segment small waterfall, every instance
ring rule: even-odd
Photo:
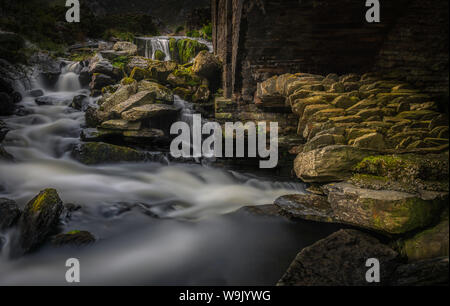
[[[81,83],[80,83],[78,74],[81,69],[80,70],[80,65],[77,63],[68,63],[63,69],[61,74],[56,85],[57,92],[58,91],[66,92],[71,91],[77,91],[82,89]]]
[[[135,43],[138,47],[138,54],[145,57],[150,59],[155,60],[155,54],[157,50],[163,51],[166,56],[164,61],[168,61],[172,60],[170,53],[169,41],[173,38],[177,40],[184,39],[189,38],[187,39],[195,40],[207,46],[209,50],[209,52],[213,53],[213,48],[212,43],[203,39],[199,38],[194,38],[182,36],[171,36],[173,37],[165,36],[160,36],[158,37],[138,37],[135,39]]]

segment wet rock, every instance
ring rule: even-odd
[[[373,155],[373,152],[349,146],[341,145],[334,145],[299,154],[295,160],[294,165],[294,169],[297,176],[305,182],[329,182],[345,180],[346,178],[350,177],[352,168],[366,157]]]
[[[49,235],[55,228],[59,221],[59,218],[63,210],[63,204],[56,190],[54,189],[46,189],[42,191],[27,204],[19,221],[18,226],[19,230],[18,233],[19,237],[14,237],[12,245],[12,257],[16,257],[33,250],[40,246],[46,240]]]
[[[4,198],[0,198],[0,231],[6,230],[7,229],[15,225],[17,222],[21,214],[21,212],[15,201],[8,199]]]
[[[82,163],[87,165],[91,165],[107,163],[128,162],[132,162],[141,161],[145,159],[144,154],[136,150],[127,147],[123,147],[104,143],[91,142],[93,143],[87,143],[81,144],[75,147],[72,152],[71,156]]]
[[[208,86],[202,85],[200,86],[199,86],[195,92],[192,97],[192,101],[196,103],[205,103],[209,101],[210,97],[211,94],[209,89]]]
[[[29,62],[37,64],[37,70],[46,87],[53,87],[57,82],[61,73],[61,63],[58,61],[53,59],[49,54],[43,53],[38,53],[33,55]]]
[[[367,234],[354,230],[346,229],[348,230],[341,230],[329,236],[302,250],[297,256],[290,266],[285,274],[278,283],[279,286],[354,286],[387,285],[391,276],[397,267],[401,263],[398,253],[389,247],[379,242],[379,240]],[[367,283],[366,276],[367,271],[366,262],[370,258],[378,258],[380,265],[381,283]]]
[[[449,281],[449,256],[424,260],[399,266],[392,276],[392,280],[389,285],[396,286],[427,286],[448,285]]]
[[[78,95],[74,97],[70,106],[71,107],[77,110],[81,111],[85,111],[87,108],[89,104],[89,100],[87,96],[85,95]]]
[[[164,61],[166,57],[166,55],[163,51],[159,50],[157,50],[155,51],[155,55],[154,55],[156,60],[160,61]]]
[[[339,221],[361,227],[392,234],[400,234],[428,226],[434,219],[435,215],[439,213],[444,203],[439,199],[424,199],[417,195],[407,193],[388,190],[375,190],[360,188],[348,183],[336,183],[324,186],[324,189],[328,195],[328,200],[334,212],[334,217]]]
[[[91,244],[95,242],[96,240],[95,238],[90,232],[86,231],[81,231],[76,230],[63,234],[59,234],[53,237],[52,240],[52,244],[55,246],[59,246],[70,245],[79,246]]]
[[[303,152],[306,152],[332,145],[341,145],[346,144],[346,142],[345,137],[341,135],[327,134],[322,134],[314,137],[308,141],[304,148]]]
[[[170,73],[167,77],[167,81],[171,86],[175,88],[177,87],[188,88],[197,87],[201,85],[203,80],[198,76],[186,70],[178,69],[180,70],[176,70],[172,73]]]
[[[80,83],[83,87],[86,86],[90,85],[89,84],[92,80],[92,75],[89,71],[89,67],[83,67],[79,75],[79,79]]]
[[[0,160],[13,161],[14,159],[14,157],[4,149],[2,145],[0,145]]]
[[[414,261],[428,259],[445,256],[449,257],[449,222],[448,209],[443,215],[439,224],[417,234],[410,238],[400,242],[400,247],[402,255],[405,255],[410,261]]]
[[[94,96],[97,96],[101,94],[101,89],[109,85],[113,85],[115,82],[113,78],[107,75],[103,74],[94,74],[91,83],[89,84],[91,91],[95,92]]]
[[[177,115],[180,110],[178,107],[168,105],[160,104],[150,104],[133,108],[123,113],[122,114],[122,118],[129,121],[137,121],[156,117],[167,116],[172,116]]]
[[[161,130],[157,129],[142,129],[140,130],[128,130],[123,132],[123,136],[127,138],[131,138],[142,139],[151,140],[160,139],[165,137],[165,133]]]
[[[85,116],[86,124],[89,127],[94,127],[94,128],[101,125],[101,123],[110,119],[111,119],[111,113],[105,112],[98,109],[93,106],[88,106],[85,112]]]
[[[27,93],[29,96],[34,97],[36,98],[44,95],[44,91],[41,89],[35,89],[33,90],[32,90]]]
[[[9,116],[13,114],[15,109],[15,104],[11,96],[3,92],[0,92],[0,116]]]
[[[326,196],[319,195],[313,194],[298,194],[294,195],[289,195],[283,196],[275,200],[274,204],[291,217],[320,222],[333,222],[335,221],[332,208],[328,201]]]
[[[6,124],[1,120],[0,121],[0,144],[3,141],[6,135],[9,131],[9,130]]]

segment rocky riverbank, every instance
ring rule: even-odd
[[[285,196],[276,201],[275,205],[292,217],[323,222],[332,222],[350,225],[385,237],[385,243],[377,247],[378,242],[374,241],[367,244],[372,250],[360,258],[373,257],[381,259],[388,252],[388,260],[381,264],[388,268],[393,258],[406,260],[411,264],[404,269],[427,269],[433,267],[440,271],[448,271],[448,243],[449,137],[448,116],[440,111],[440,107],[432,98],[409,85],[394,78],[373,73],[362,75],[351,74],[340,76],[333,74],[325,76],[298,73],[273,77],[259,84],[254,102],[264,109],[290,109],[298,118],[297,135],[304,139],[304,144],[291,147],[291,152],[297,154],[293,167],[296,176],[303,181],[311,183],[310,194]],[[358,258],[366,248],[360,244],[371,239],[369,234],[363,234],[355,231],[337,233],[301,252],[281,281],[281,285],[317,285],[366,284],[362,271],[361,280],[345,278],[345,272],[332,270]],[[346,245],[354,240],[351,252],[362,252],[354,258],[345,251]],[[330,253],[335,254],[322,264],[312,260]],[[389,284],[395,269],[389,267],[383,284]],[[431,280],[427,278],[410,280],[426,284]],[[404,280],[395,279],[394,283],[405,284]],[[438,276],[435,283],[439,283],[442,279]],[[347,255],[339,257],[340,252]],[[435,259],[445,257],[444,261]]]

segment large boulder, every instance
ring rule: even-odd
[[[333,145],[299,154],[295,160],[294,165],[294,169],[297,176],[305,182],[326,182],[341,181],[351,176],[352,170],[354,166],[365,158],[373,154],[373,152],[345,145]]]
[[[142,106],[148,104],[153,104],[155,100],[155,98],[154,100],[155,95],[153,92],[147,91],[141,91],[136,94],[131,96],[125,101],[121,103],[116,105],[112,108],[111,107],[111,112],[115,115],[119,117],[124,112],[135,107]]]
[[[62,63],[59,61],[52,58],[49,54],[43,53],[36,53],[31,57],[30,62],[31,64],[35,64],[39,75],[42,80],[47,87],[51,87],[55,85],[59,79],[62,71],[61,69]]]
[[[33,250],[41,245],[48,237],[51,232],[54,231],[59,221],[59,218],[63,210],[63,203],[55,189],[46,189],[42,191],[27,204],[19,220],[18,225],[19,230],[18,233],[19,237],[13,237],[11,252],[12,257],[16,257]]]
[[[126,85],[122,85],[112,94],[102,101],[99,101],[101,111],[110,112],[112,108],[124,102],[129,99],[132,95],[136,94],[137,90],[137,83],[136,81],[132,81],[132,82]]]
[[[278,283],[279,286],[354,286],[387,285],[392,274],[400,263],[400,259],[399,254],[389,247],[383,244],[377,239],[367,234],[354,230],[346,229],[348,230],[341,230],[327,237],[304,249],[300,252],[292,263],[287,271]],[[368,270],[366,266],[366,261],[370,258],[375,258],[379,260],[380,266],[381,283],[368,283],[366,279],[366,274]]]
[[[328,195],[328,202],[330,203],[334,213],[334,218],[341,222],[350,224],[382,232],[393,234],[400,234],[426,227],[433,221],[435,216],[440,212],[445,200],[438,197],[429,199],[424,199],[417,195],[407,193],[388,190],[373,190],[360,188],[348,183],[335,183],[323,186]]]
[[[110,77],[115,78],[114,68],[112,64],[107,60],[102,57],[101,54],[97,54],[92,58],[91,58],[89,66],[89,72],[91,75],[100,74],[106,75]]]
[[[91,83],[89,85],[92,92],[93,96],[99,96],[101,93],[102,88],[103,88],[109,85],[113,85],[116,81],[111,77],[107,75],[98,73],[93,75]]]
[[[4,198],[0,198],[0,231],[6,230],[16,224],[21,214],[21,212],[18,206],[15,201],[8,199]]]
[[[145,158],[144,154],[136,150],[127,147],[123,147],[104,143],[91,142],[93,143],[84,143],[77,146],[72,150],[71,156],[82,163],[87,165],[91,165],[107,163],[128,162],[132,162],[141,161]]]
[[[192,68],[192,72],[198,75],[208,79],[212,83],[217,83],[220,81],[221,73],[221,64],[219,60],[212,54],[205,50],[199,53],[194,59]]]

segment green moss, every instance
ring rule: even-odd
[[[68,235],[73,235],[81,233],[81,231],[79,230],[73,230],[66,233]]]
[[[181,64],[184,64],[190,62],[200,51],[204,50],[208,50],[207,46],[198,42],[194,40],[188,39],[181,39],[177,41],[178,59]]]
[[[135,82],[135,78],[134,80],[133,77],[129,76],[131,77],[129,77],[122,79],[121,84],[124,85],[129,85]]]
[[[165,57],[166,59],[166,55],[163,51],[159,50],[156,50],[155,53],[155,59],[159,61],[164,61]]]

